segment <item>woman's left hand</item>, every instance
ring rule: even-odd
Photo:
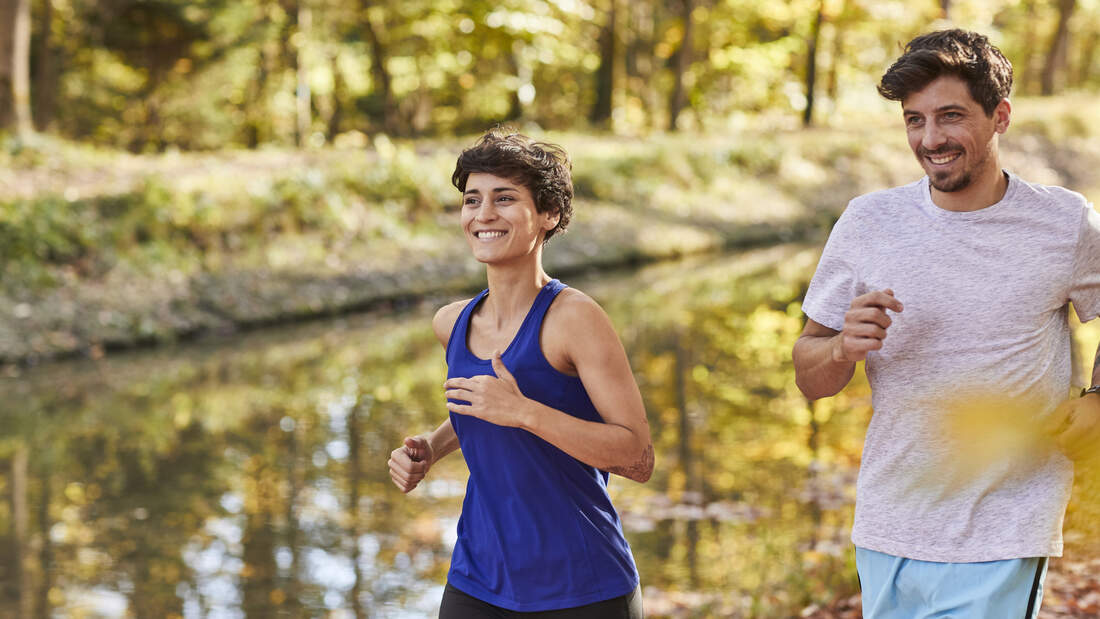
[[[458,414],[473,416],[497,425],[513,427],[521,427],[531,401],[523,395],[515,379],[505,366],[498,351],[493,354],[492,365],[496,376],[480,375],[469,378],[450,378],[444,384],[448,410]],[[459,404],[449,400],[463,400],[470,404]]]

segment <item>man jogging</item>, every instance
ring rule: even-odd
[[[797,384],[810,400],[835,395],[851,380],[857,362],[865,360],[874,411],[867,432],[857,490],[853,538],[866,617],[1035,617],[1040,605],[1047,557],[1062,555],[1061,526],[1073,479],[1072,457],[1094,450],[1100,433],[1100,394],[1093,393],[1066,403],[1071,377],[1069,302],[1084,322],[1100,314],[1100,217],[1081,195],[1059,187],[1032,184],[1001,168],[997,140],[1010,124],[1012,66],[984,36],[957,29],[917,36],[882,78],[879,93],[901,103],[909,144],[926,174],[919,182],[854,198],[832,230],[803,305],[808,321],[794,349]]]

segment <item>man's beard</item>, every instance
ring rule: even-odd
[[[957,192],[965,189],[972,183],[974,170],[980,169],[986,161],[985,157],[956,173],[948,172],[937,174],[931,171],[928,175],[931,186],[940,192],[947,193]],[[928,161],[928,157],[954,152],[961,152],[960,159],[967,154],[966,150],[954,144],[948,144],[935,150],[929,150],[922,147],[918,148],[917,155],[922,164]]]
[[[969,171],[965,171],[956,178],[952,179],[949,175],[941,181],[933,175],[929,175],[930,184],[937,190],[944,193],[950,193],[960,191],[968,187],[972,181],[972,176]]]

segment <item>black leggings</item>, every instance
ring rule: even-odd
[[[555,610],[532,612],[518,612],[495,606],[462,592],[448,583],[445,588],[439,613],[439,619],[510,619],[517,618],[558,619],[644,619],[644,614],[640,586],[630,593],[622,596],[584,606]]]

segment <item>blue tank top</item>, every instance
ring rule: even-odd
[[[451,413],[450,417],[470,473],[448,577],[449,584],[474,597],[503,608],[523,612],[562,609],[593,603],[629,594],[638,585],[638,573],[618,517],[607,492],[608,474],[581,462],[526,430],[495,425],[474,417]],[[567,286],[554,279],[541,289],[513,341],[501,356],[525,396],[584,420],[603,422],[578,378],[560,373],[545,358],[540,347],[540,331],[546,311],[558,293]],[[478,358],[467,347],[470,316],[489,290],[484,290],[466,306],[456,322],[447,347],[448,378],[495,374],[490,360]]]

